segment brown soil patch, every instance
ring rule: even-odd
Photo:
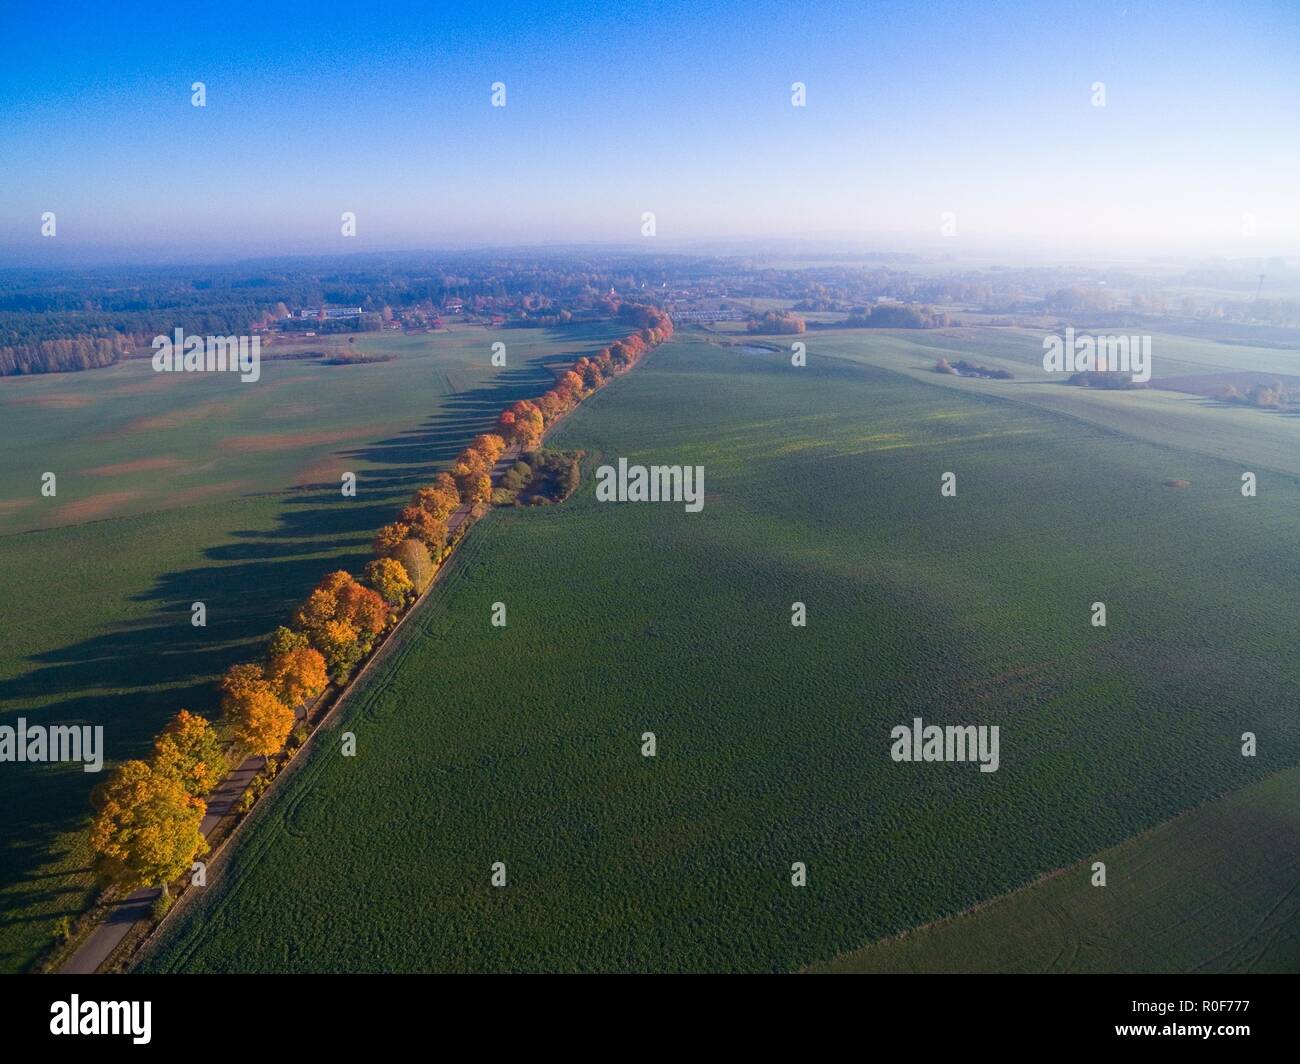
[[[56,521],[60,523],[79,523],[99,519],[142,495],[140,491],[121,491],[97,494],[61,507],[55,514]]]
[[[274,421],[281,420],[305,419],[319,414],[322,408],[319,404],[297,403],[278,406],[273,406],[263,412],[262,419]]]
[[[0,517],[6,516],[32,505],[34,500],[26,499],[19,499],[17,500],[0,500]]]
[[[129,422],[120,429],[105,435],[112,436],[174,429],[195,421],[230,413],[237,409],[238,402],[231,400],[204,402],[203,403],[166,414],[146,416]]]
[[[341,458],[331,457],[316,461],[303,468],[297,475],[291,486],[300,487],[328,484],[338,485],[346,464]]]
[[[176,507],[191,505],[207,501],[214,497],[226,495],[235,496],[244,493],[254,486],[254,482],[246,480],[238,480],[198,486],[188,489],[173,496],[169,496],[170,505]]]
[[[249,453],[260,453],[341,442],[358,439],[375,437],[383,432],[372,427],[335,432],[273,433],[236,436],[224,438],[219,446]]]
[[[123,396],[147,394],[154,394],[165,390],[175,383],[169,379],[170,374],[160,373],[151,373],[148,377],[115,387],[109,393],[115,396]]]
[[[72,409],[84,407],[90,405],[94,400],[89,396],[77,394],[65,394],[45,396],[26,396],[8,400],[8,404],[37,406],[49,409]]]
[[[180,460],[173,457],[158,456],[160,457],[143,458],[92,468],[85,471],[88,475],[103,476],[125,475],[133,473],[177,468],[185,464]]]

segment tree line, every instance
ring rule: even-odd
[[[550,256],[509,262],[473,254],[350,256],[345,259],[286,260],[194,270],[188,267],[122,267],[56,271],[0,271],[0,376],[84,370],[112,364],[179,326],[191,335],[245,334],[254,324],[283,319],[289,308],[335,305],[360,307],[361,321],[282,320],[283,329],[328,332],[376,330],[393,310],[425,309],[431,315],[448,298],[459,297],[472,309],[480,302],[504,301],[522,326],[557,324],[616,312],[619,300],[610,298],[611,288],[630,289],[662,285],[669,274],[663,264],[650,261]]]
[[[456,511],[466,511],[455,538],[464,534],[469,518],[492,499],[491,471],[507,449],[535,450],[548,427],[674,332],[670,318],[658,308],[623,304],[617,314],[635,330],[591,357],[584,356],[558,375],[554,386],[535,400],[520,400],[501,412],[494,431],[476,436],[447,470],[416,491],[394,521],[378,530],[373,553],[359,580],[343,569],[327,574],[295,612],[290,625],[277,628],[260,660],[230,666],[219,682],[221,717],[216,724],[183,708],[168,722],[147,758],[124,761],[92,794],[91,840],[99,880],[125,890],[161,885],[163,911],[171,901],[167,886],[185,874],[208,847],[200,829],[209,796],[246,754],[266,757],[271,774],[292,737],[305,742],[309,709],[331,683],[342,686],[430,583],[450,552],[449,525]]]

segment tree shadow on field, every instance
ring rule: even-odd
[[[538,359],[497,376],[492,384],[447,397],[438,413],[417,428],[339,454],[342,469],[359,464],[356,498],[343,497],[336,482],[287,492],[274,528],[234,530],[233,540],[201,551],[202,564],[163,574],[135,600],[154,604],[150,617],[28,659],[32,668],[0,683],[0,723],[13,725],[19,715],[32,724],[103,724],[105,762],[145,756],[166,720],[182,707],[212,717],[218,713],[217,678],[233,663],[258,659],[273,628],[290,623],[293,613],[325,574],[341,567],[357,575],[371,556],[373,533],[392,520],[411,493],[448,465],[476,433],[490,431],[500,411],[518,399],[536,397],[553,379]],[[86,773],[77,765],[4,764],[0,781],[0,930],[30,921],[48,921],[78,911],[82,891],[64,876],[49,876],[41,870],[60,855],[54,852],[55,838],[86,823],[90,792],[108,773]],[[206,605],[206,627],[191,624],[191,605],[200,601]],[[46,911],[37,917],[15,915],[18,908],[39,903]],[[15,713],[13,703],[30,704]]]

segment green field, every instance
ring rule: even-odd
[[[1300,372],[1300,351],[1223,344],[1164,333],[1152,335],[1152,379],[1147,389],[1124,392],[1095,390],[1066,384],[1060,375],[1042,370],[1042,330],[961,328],[936,330],[833,330],[804,335],[809,360],[831,358],[861,361],[903,372],[919,380],[974,394],[1000,397],[1064,415],[1141,440],[1240,463],[1243,470],[1285,474],[1292,484],[1300,477],[1300,418],[1275,412],[1224,404],[1208,398],[1162,388],[1162,381],[1249,372],[1286,376]],[[935,373],[933,367],[939,357],[968,360],[1015,374],[1010,381],[962,378]],[[788,349],[790,337],[766,337],[760,341]]]
[[[154,374],[147,359],[82,373],[0,379],[0,407],[6,428],[0,448],[0,722],[103,724],[109,760],[140,756],[175,710],[216,711],[215,677],[230,664],[257,654],[268,632],[286,619],[325,572],[340,565],[357,569],[369,558],[372,535],[408,496],[514,399],[537,394],[552,380],[543,363],[592,351],[620,330],[613,323],[554,330],[488,330],[468,327],[431,335],[359,334],[355,348],[395,359],[373,365],[329,366],[311,361],[265,361],[261,381],[246,384],[217,375]],[[0,971],[26,968],[49,941],[56,918],[83,910],[91,885],[83,837],[90,788],[101,778],[75,767],[6,764],[0,774]],[[38,486],[44,469],[58,473],[58,495],[44,500]],[[358,497],[345,500],[338,488],[344,470],[358,474]],[[508,367],[490,367],[491,342],[507,342]],[[190,606],[199,600],[208,606],[207,628],[190,625]]]
[[[159,971],[528,970],[793,970],[966,909],[1106,850],[1193,807],[1300,761],[1300,724],[1295,714],[1300,495],[1290,478],[1262,476],[1259,498],[1241,498],[1238,465],[1192,448],[1194,407],[1156,442],[979,386],[929,375],[913,341],[869,333],[809,340],[809,366],[690,341],[672,344],[582,406],[554,437],[554,445],[589,452],[582,489],[562,507],[496,512],[479,524],[448,575],[408,624],[391,664],[368,681],[338,726],[357,733],[359,755],[343,759],[331,740],[260,810],[203,897],[176,921],[146,968]],[[635,462],[704,464],[707,506],[597,504],[591,469],[622,455]],[[890,728],[912,720],[1001,727],[1001,769],[985,775],[969,764],[896,764],[888,757]],[[1255,929],[1251,914],[1224,911],[1225,935],[1244,942]],[[1092,628],[1088,606],[1106,601],[1110,626]],[[958,473],[958,497],[940,498],[940,475]],[[1259,756],[1241,757],[1240,735],[1258,733]],[[494,601],[509,607],[508,628],[489,626]],[[789,885],[793,861],[808,865],[808,887]],[[808,627],[790,626],[793,601],[807,603]],[[639,756],[644,731],[658,736],[658,757]],[[507,864],[508,886],[488,885],[496,861]]]
[[[976,911],[868,947],[812,969],[818,972],[925,973],[1002,972],[1079,973],[1198,971],[1254,973],[1298,971],[1300,961],[1300,769],[1291,769],[1195,810],[1144,835],[1096,855],[1108,868],[1105,888],[1090,885],[1092,859]]]

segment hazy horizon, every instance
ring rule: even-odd
[[[1294,255],[1300,247],[1300,115],[1300,9],[1282,2],[1159,5],[1050,3],[1031,11],[994,5],[940,4],[922,11],[907,5],[666,4],[654,12],[620,13],[595,3],[556,4],[543,15],[524,4],[502,3],[481,14],[395,3],[354,24],[346,8],[309,6],[269,22],[263,9],[240,1],[220,8],[184,4],[161,26],[133,3],[51,24],[43,9],[0,13],[15,58],[0,73],[0,108],[7,114],[6,162],[0,170],[0,264],[31,266],[120,261],[225,261],[254,257],[503,246],[639,245],[660,253],[751,240],[836,241],[869,250],[975,257],[1003,254],[1063,259]],[[356,213],[356,236],[340,235],[342,212]],[[56,214],[57,237],[41,236],[42,213]],[[207,106],[191,106],[192,83],[204,82]],[[505,106],[491,106],[491,86],[505,84]],[[794,83],[806,86],[806,106],[792,106]],[[641,236],[645,212],[655,214],[655,236]]]

